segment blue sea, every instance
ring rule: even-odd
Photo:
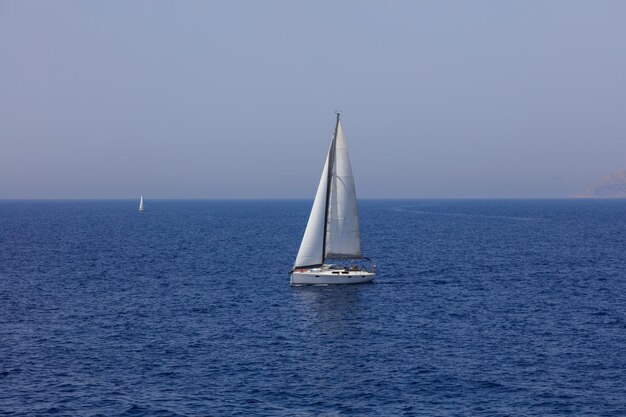
[[[137,213],[137,201],[0,201],[0,414],[12,416],[64,415],[75,416],[340,416],[626,416],[626,200],[367,200],[359,202],[363,253],[376,260],[379,273],[374,283],[352,286],[290,286],[288,273],[294,261],[309,213],[311,201],[146,201],[146,212]]]

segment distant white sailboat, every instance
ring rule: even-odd
[[[308,222],[293,269],[290,273],[292,285],[305,284],[348,284],[369,282],[375,278],[376,266],[372,265],[368,268],[356,264],[356,260],[367,259],[361,254],[357,204],[354,181],[347,146],[341,125],[339,112],[337,113],[336,126]],[[342,266],[329,263],[330,260],[353,260],[349,266]]]
[[[144,210],[144,202],[143,195],[140,196],[140,201],[138,210],[139,212],[143,212]]]

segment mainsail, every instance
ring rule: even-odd
[[[140,198],[139,211],[144,211],[144,204],[143,195],[141,195]]]
[[[341,125],[338,119],[335,143],[334,170],[332,171],[328,221],[326,233],[326,247],[325,258],[346,258],[350,259],[361,258],[359,225],[355,186],[347,146]]]
[[[313,205],[304,235],[295,263],[295,267],[305,267],[322,265],[326,258],[339,259],[352,259],[361,258],[360,243],[360,237],[355,187],[347,146],[338,114],[335,132],[333,136]]]

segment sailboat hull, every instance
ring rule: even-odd
[[[323,271],[295,271],[290,274],[291,278],[291,285],[312,285],[355,284],[364,283],[372,281],[375,277],[375,273],[363,271],[341,271],[325,270]]]

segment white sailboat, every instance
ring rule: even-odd
[[[368,282],[374,280],[376,268],[373,264],[368,268],[357,264],[357,260],[368,259],[362,256],[360,245],[360,235],[355,187],[347,146],[341,125],[339,112],[337,115],[336,126],[308,222],[293,269],[290,273],[292,285],[307,284],[347,284]],[[334,260],[351,261],[348,267],[330,263]]]
[[[139,212],[143,212],[144,210],[144,202],[143,195],[140,196],[140,201],[138,210]]]

